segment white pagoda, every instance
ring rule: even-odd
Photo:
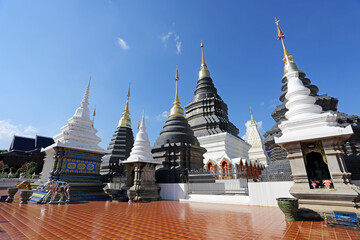
[[[148,134],[146,133],[145,120],[143,111],[142,118],[136,138],[132,149],[130,155],[127,160],[122,162],[127,165],[128,181],[128,186],[132,186],[128,190],[129,201],[141,202],[146,201],[153,201],[160,200],[160,187],[155,185],[155,166],[161,164],[161,161],[158,161],[153,158],[151,151],[150,143],[148,139]]]
[[[84,95],[80,107],[76,110],[74,115],[69,119],[67,124],[61,128],[61,133],[54,137],[55,143],[42,150],[46,153],[46,155],[40,181],[44,182],[49,180],[62,181],[68,182],[71,187],[71,200],[98,200],[106,197],[102,189],[103,185],[100,179],[100,170],[101,158],[106,151],[98,145],[102,140],[96,135],[97,131],[94,127],[94,122],[90,118],[90,111],[88,107],[89,103],[89,91],[91,79],[90,78]]]
[[[248,154],[250,162],[251,161],[258,162],[266,166],[268,165],[268,156],[266,152],[264,143],[262,138],[255,121],[254,122],[253,113],[250,107],[251,119],[251,120],[249,125],[247,129],[248,135],[247,143],[251,145],[251,149],[250,147]]]

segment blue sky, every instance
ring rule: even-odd
[[[102,140],[100,145],[105,148],[108,144],[120,118],[125,105],[128,83],[131,82],[130,109],[133,129],[135,130],[143,108],[146,112],[149,137],[152,145],[158,136],[166,119],[161,114],[170,110],[174,98],[175,84],[174,77],[176,64],[179,64],[179,88],[180,100],[183,106],[191,101],[198,77],[201,61],[200,40],[204,41],[206,62],[219,93],[228,106],[230,119],[240,130],[240,137],[246,133],[245,124],[249,119],[249,106],[253,108],[255,120],[262,121],[263,133],[275,124],[270,114],[279,102],[278,98],[281,92],[283,70],[281,42],[277,40],[274,17],[281,19],[280,24],[286,36],[285,42],[297,65],[320,90],[319,94],[326,93],[339,99],[339,110],[346,113],[359,115],[358,98],[360,79],[358,75],[360,46],[360,1],[354,1],[164,1],[87,1],[0,1],[0,80],[1,84],[0,105],[0,149],[8,149],[13,134],[53,136],[59,133],[61,128],[74,113],[81,101],[89,76],[93,78],[90,91],[90,108],[97,106],[95,125]]]

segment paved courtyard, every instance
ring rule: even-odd
[[[321,222],[285,222],[283,214],[277,207],[263,207],[198,203],[184,203],[173,201],[166,201],[146,203],[89,202],[64,205],[38,205],[30,204],[20,206],[17,200],[13,203],[0,203],[0,239],[129,239],[360,239],[360,231],[356,231],[343,227],[332,228]]]

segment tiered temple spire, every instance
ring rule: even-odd
[[[203,153],[207,151],[198,145],[199,143],[190,127],[187,120],[184,115],[184,111],[181,106],[178,94],[178,84],[179,76],[177,67],[175,76],[176,84],[176,90],[174,103],[169,116],[153,147],[152,151],[154,159],[162,161],[163,167],[156,171],[156,178],[158,183],[176,183],[185,182],[184,176],[186,175],[188,169],[202,169],[203,165]]]
[[[202,40],[201,42],[201,46],[200,44],[202,51],[202,60],[201,67],[199,73],[199,79],[205,78],[206,77],[210,77],[210,73],[205,62],[204,51],[204,45]]]
[[[143,162],[150,163],[161,164],[161,161],[155,161],[153,157],[152,156],[151,150],[150,143],[148,139],[148,135],[146,132],[145,119],[144,115],[144,111],[143,110],[141,122],[140,124],[138,133],[136,134],[136,138],[132,149],[130,155],[126,161],[124,161],[124,163],[135,162]]]
[[[169,117],[176,116],[186,117],[184,115],[184,111],[179,100],[178,91],[178,82],[179,78],[178,71],[178,65],[176,65],[176,72],[175,76],[176,86],[175,100],[174,100],[172,109],[171,109]]]
[[[255,124],[255,122],[253,116],[252,108],[250,107],[251,120],[251,124]]]
[[[120,162],[123,161],[129,157],[134,142],[133,133],[131,126],[130,112],[129,109],[130,85],[129,83],[129,87],[127,93],[127,99],[126,103],[125,108],[122,114],[123,115],[119,122],[107,149],[107,154],[103,157],[101,167],[101,174],[115,176],[124,174],[124,169]]]
[[[284,66],[284,74],[286,74],[289,66],[293,68],[294,70],[298,70],[296,65],[294,62],[293,56],[291,56],[286,48],[284,41],[285,37],[285,36],[282,30],[279,25],[279,21],[275,16],[275,21],[277,28],[277,36],[279,41],[280,39],[283,47],[284,55],[283,61],[285,65]]]
[[[251,120],[250,124],[247,129],[248,135],[248,137],[247,142],[252,146],[249,150],[249,159],[252,161],[259,162],[267,166],[268,162],[268,157],[266,153],[264,143],[253,116],[252,108],[250,107]]]
[[[228,132],[234,136],[238,136],[239,130],[228,120],[227,106],[218,94],[212,79],[210,77],[210,73],[205,62],[204,51],[204,43],[201,41],[202,59],[199,73],[199,77],[192,101],[185,107],[187,116],[186,117],[196,137],[206,136],[223,132]]]
[[[42,180],[46,181],[49,177],[51,180],[66,181],[73,186],[70,194],[72,200],[101,200],[107,197],[103,191],[100,178],[100,170],[101,158],[106,151],[97,145],[101,142],[101,138],[96,135],[97,131],[93,126],[93,122],[90,118],[90,112],[88,107],[89,103],[89,93],[91,78],[90,78],[81,102],[81,106],[76,110],[74,116],[69,119],[67,124],[61,128],[61,133],[54,137],[55,143],[43,150],[47,153],[42,174]],[[72,185],[75,181],[77,183],[81,178],[81,187]]]
[[[127,94],[127,99],[125,108],[123,113],[121,114],[123,115],[122,117],[119,121],[118,127],[122,127],[131,128],[131,120],[129,116],[130,116],[129,107],[130,88],[130,84],[129,82],[129,86]]]

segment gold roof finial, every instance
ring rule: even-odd
[[[127,94],[127,100],[125,108],[123,113],[121,114],[123,115],[121,119],[119,121],[118,127],[122,127],[131,128],[131,120],[129,116],[130,116],[129,107],[130,88],[130,84],[129,82],[129,86]]]
[[[180,104],[179,98],[178,93],[178,82],[179,78],[178,73],[178,64],[176,64],[176,72],[175,76],[176,86],[176,91],[174,104],[175,104],[179,103]]]
[[[203,41],[201,41],[202,56],[202,59],[201,70],[207,70],[207,66],[205,62],[204,53],[204,48],[203,50],[204,46]]]
[[[176,75],[175,73],[176,88],[175,99],[173,103],[173,107],[171,109],[169,117],[176,116],[180,116],[185,117],[184,115],[184,111],[181,106],[181,104],[179,100],[178,91],[178,82],[179,78],[178,71],[178,66],[176,63]]]
[[[203,50],[204,46],[203,41],[201,41],[201,46],[200,44],[202,51],[202,62],[201,67],[199,73],[199,79],[205,78],[206,77],[210,77],[210,74],[208,70],[207,66],[205,62],[204,53],[204,48]]]
[[[287,62],[297,69],[297,68],[294,62],[293,56],[291,56],[287,50],[284,42],[285,36],[279,25],[279,21],[275,16],[275,23],[277,27],[277,36],[279,41],[280,39],[283,47],[284,53],[284,54],[283,62],[285,63],[284,70],[285,75],[287,72]]]
[[[255,122],[253,116],[252,108],[250,106],[251,120],[251,124],[255,124]]]
[[[96,103],[94,109],[93,113],[92,126],[93,128],[94,126],[94,120],[96,113]]]

